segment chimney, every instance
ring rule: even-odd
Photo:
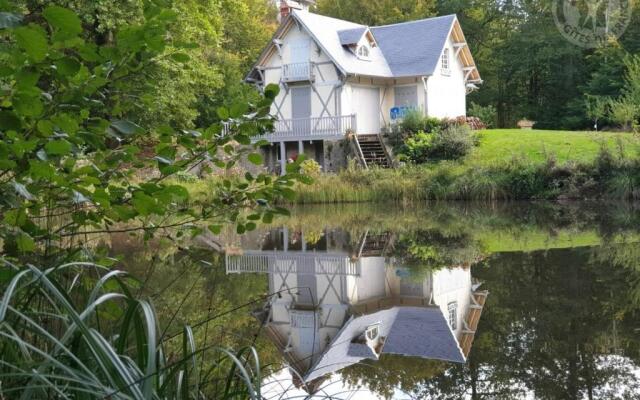
[[[315,5],[315,0],[279,0],[279,11],[278,21],[281,22],[285,20],[291,13],[294,9],[297,10],[308,11],[311,6]]]

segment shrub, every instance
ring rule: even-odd
[[[466,156],[477,143],[476,137],[467,125],[460,125],[458,126],[452,126],[442,131],[435,134],[428,153],[431,158],[454,160]]]
[[[497,119],[497,113],[496,108],[492,105],[483,106],[472,102],[469,109],[469,115],[475,117],[479,118],[487,127],[494,127]]]
[[[412,110],[407,112],[404,117],[401,124],[402,130],[405,133],[416,133],[422,130],[422,122],[424,118],[422,114],[416,110]]]
[[[416,110],[412,110],[407,113],[404,118],[402,122],[401,127],[402,131],[406,134],[415,134],[421,131],[428,133],[434,132],[440,129],[441,125],[441,121],[439,119],[432,117],[427,117],[421,112]]]
[[[456,160],[468,154],[477,143],[477,138],[466,124],[461,125],[452,125],[446,129],[437,131],[431,134],[421,131],[406,140],[400,152],[403,158],[418,164],[433,160]]]
[[[303,174],[314,178],[319,176],[321,172],[321,167],[318,162],[317,162],[313,159],[307,159],[301,163],[301,173],[304,173]]]
[[[406,159],[418,164],[428,162],[430,149],[432,145],[434,134],[428,134],[423,131],[421,131],[406,140],[403,147],[400,152],[402,156],[401,159]]]

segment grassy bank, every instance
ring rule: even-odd
[[[393,170],[370,169],[366,170],[351,168],[334,175],[320,176],[312,186],[301,187],[295,202],[303,203],[379,202],[388,201],[407,203],[426,200],[514,200],[537,199],[640,199],[640,140],[631,134],[508,130],[490,130],[482,132],[479,146],[467,157],[459,161],[446,161],[421,165],[409,165]]]

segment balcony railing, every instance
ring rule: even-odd
[[[285,119],[276,121],[274,125],[274,132],[256,138],[255,140],[262,139],[272,142],[303,140],[314,140],[337,139],[344,137],[347,131],[357,131],[356,115],[348,115],[346,116],[336,116],[316,118]]]
[[[360,261],[351,261],[347,255],[340,255],[309,253],[299,253],[297,254],[277,252],[256,252],[240,255],[226,255],[226,269],[228,274],[235,273],[263,273],[270,274],[279,273],[283,274],[316,275],[335,275],[360,276]]]
[[[285,82],[289,82],[314,81],[313,64],[310,62],[304,62],[302,63],[297,63],[287,64],[283,65],[282,74],[282,80]]]

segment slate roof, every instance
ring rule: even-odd
[[[367,28],[363,27],[341,30],[337,32],[340,40],[340,42],[343,46],[348,45],[353,45],[358,43],[364,34],[367,30]]]
[[[456,17],[451,15],[371,28],[361,25],[304,11],[294,11],[292,15],[307,29],[329,56],[345,73],[363,75],[395,78],[413,76],[425,76],[433,74],[438,64],[443,49]],[[355,36],[358,41],[369,28],[379,47],[371,49],[370,61],[358,59],[345,45],[352,44]]]
[[[382,354],[394,354],[462,363],[466,360],[453,333],[439,308],[435,307],[426,308],[422,307],[395,307],[390,309],[350,319],[336,336],[319,359],[306,374],[304,381],[308,382],[360,362],[366,359],[375,359],[374,354],[363,349],[361,345],[351,342],[356,338],[361,335],[368,326],[380,323],[379,331],[381,336],[386,337],[382,350]]]
[[[455,19],[455,14],[445,16],[403,23],[371,28],[372,32],[385,57],[394,77],[428,75],[432,75],[438,65],[445,44]]]

